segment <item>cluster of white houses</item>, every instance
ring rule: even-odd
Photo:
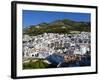
[[[91,36],[90,32],[80,32],[82,33],[74,34],[66,34],[50,33],[45,33],[40,35],[34,36],[24,35],[23,38],[23,54],[24,58],[44,58],[48,57],[48,56],[56,53],[57,54],[78,54],[83,55],[92,49],[89,48],[91,48],[90,46],[91,40]]]

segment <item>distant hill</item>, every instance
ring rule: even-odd
[[[43,22],[45,23],[41,23],[37,25],[32,25],[27,28],[24,28],[23,30],[23,34],[33,35],[37,35],[42,34],[46,32],[47,33],[60,33],[58,34],[63,33],[65,34],[66,33],[70,33],[72,31],[79,31],[77,32],[81,31],[79,32],[83,31],[90,32],[91,28],[90,25],[91,27],[90,22],[78,22],[67,19],[62,19],[64,20],[58,20],[48,23]]]

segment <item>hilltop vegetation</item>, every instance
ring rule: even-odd
[[[72,31],[81,31],[79,32],[83,31],[90,32],[91,28],[90,25],[91,27],[90,22],[78,22],[67,19],[63,19],[65,20],[57,20],[50,23],[41,23],[37,25],[32,25],[27,28],[24,28],[23,30],[23,34],[33,35],[33,36],[45,33],[60,33],[58,34],[63,33],[65,34],[66,33],[70,33]]]

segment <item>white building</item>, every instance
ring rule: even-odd
[[[90,45],[90,43],[86,40],[90,40],[90,33],[88,32],[83,32],[79,34],[66,34],[50,33],[46,33],[39,35],[35,36],[31,36],[31,37],[27,35],[24,35],[23,37],[23,41],[25,41],[25,43],[23,43],[23,47],[24,45],[23,49],[24,57],[33,57],[44,58],[48,56],[49,55],[51,55],[58,52],[58,53],[62,53],[64,52],[66,53],[68,51],[70,55],[70,51],[72,53],[73,51],[73,54],[79,54],[83,55],[84,54],[88,51],[90,51],[90,47],[86,46],[89,45]],[[75,47],[75,49],[72,49],[75,51],[70,50],[72,46]],[[76,43],[80,48],[81,49],[76,48],[76,46]],[[61,47],[65,48],[64,50],[60,49]],[[84,40],[85,40],[87,41],[85,44]],[[58,48],[58,50],[55,50],[55,48]],[[82,42],[79,42],[80,39]]]

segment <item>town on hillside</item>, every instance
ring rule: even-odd
[[[41,59],[44,60],[42,61],[50,66],[47,67],[43,67],[46,68],[52,68],[52,67],[54,68],[59,67],[57,68],[62,67],[74,67],[78,66],[76,67],[85,66],[90,66],[91,64],[91,34],[92,33],[83,31],[81,32],[65,33],[63,34],[62,32],[61,34],[57,33],[45,33],[37,35],[32,35],[34,36],[25,34],[23,36],[23,58],[24,70],[26,65],[26,63],[35,62]]]

